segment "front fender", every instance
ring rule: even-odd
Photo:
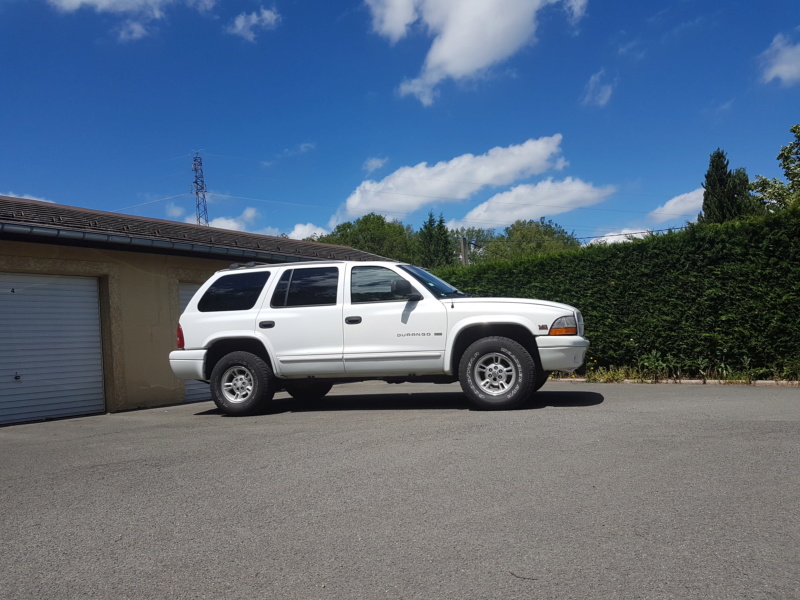
[[[453,375],[457,367],[453,368],[452,363],[454,350],[459,346],[458,341],[460,336],[470,329],[476,327],[486,328],[489,330],[487,335],[492,335],[491,330],[492,327],[517,327],[522,328],[529,332],[531,336],[535,336],[535,331],[533,322],[528,317],[512,314],[505,315],[491,315],[491,319],[484,315],[480,316],[466,317],[460,320],[454,325],[450,331],[445,352],[444,360],[445,372],[449,375]]]

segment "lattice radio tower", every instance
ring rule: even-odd
[[[192,190],[196,197],[196,205],[197,225],[209,226],[206,199],[206,189],[203,172],[202,159],[199,152],[195,152],[192,169],[195,176],[192,186]]]

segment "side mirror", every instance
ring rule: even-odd
[[[419,301],[423,299],[423,297],[406,279],[393,279],[391,286],[392,294],[404,297],[409,301]]]

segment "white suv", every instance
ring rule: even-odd
[[[396,262],[340,262],[234,265],[213,275],[196,293],[181,316],[177,334],[179,349],[169,354],[172,370],[179,378],[209,381],[214,401],[221,410],[230,415],[251,414],[283,388],[295,398],[322,398],[335,383],[365,380],[459,382],[472,404],[483,409],[507,409],[522,403],[544,384],[551,370],[572,371],[582,365],[589,342],[583,337],[584,323],[580,312],[569,305],[530,299],[469,297],[421,268]]]

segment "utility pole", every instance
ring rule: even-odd
[[[194,181],[192,185],[192,190],[196,197],[196,206],[197,224],[208,226],[208,219],[206,199],[206,189],[203,172],[202,159],[199,152],[195,152],[192,169],[195,175]]]

